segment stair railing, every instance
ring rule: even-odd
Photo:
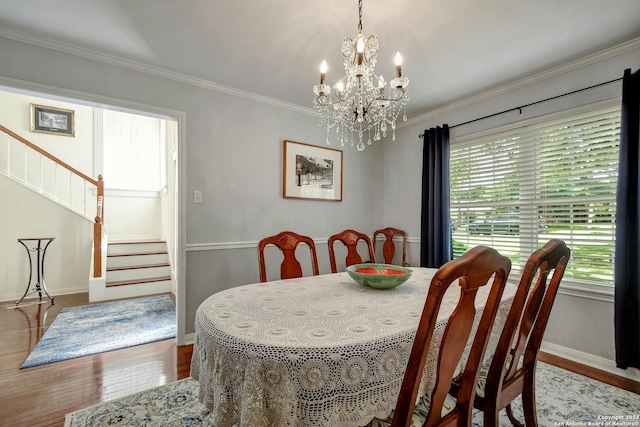
[[[94,240],[93,245],[94,277],[101,277],[103,268],[102,263],[102,240],[104,233],[104,183],[101,175],[96,180],[84,174],[53,155],[12,131],[1,125],[0,130],[22,144],[38,153],[42,156],[52,161],[57,165],[64,168],[72,174],[80,178],[86,183],[95,187],[97,211],[94,224]],[[27,179],[26,155],[25,153],[24,180],[26,185]],[[9,153],[7,161],[8,169],[10,169],[11,160]],[[71,193],[69,196],[69,205],[71,205]],[[8,172],[11,177],[11,170]]]

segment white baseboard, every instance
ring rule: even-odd
[[[543,342],[541,347],[541,351],[579,363],[622,377],[632,380],[640,382],[640,370],[633,368],[629,368],[625,370],[617,368],[614,361],[558,345],[553,343]]]
[[[55,301],[55,297],[59,295],[75,294],[80,293],[88,293],[88,286],[82,287],[71,287],[55,289],[49,289],[49,292]],[[19,293],[0,294],[0,302],[4,302],[17,301],[23,296],[23,292]],[[38,297],[37,293],[32,293],[26,297],[25,300],[31,300]],[[47,299],[46,295],[43,290],[43,300]]]
[[[156,235],[120,235],[116,236],[109,236],[109,243],[121,243],[142,242],[152,241],[155,242],[164,242],[164,240]]]
[[[184,341],[184,345],[189,345],[194,344],[195,340],[195,333],[191,333],[189,334],[185,334]]]

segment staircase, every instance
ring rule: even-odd
[[[161,240],[151,240],[149,241],[109,242],[107,249],[106,282],[106,300],[170,292],[172,289],[171,270],[166,242]]]
[[[4,175],[10,179],[66,208],[90,221],[94,221],[93,252],[90,281],[103,278],[104,274],[102,263],[103,256],[102,249],[102,239],[104,235],[104,226],[102,222],[104,203],[104,184],[100,175],[97,179],[93,179],[14,132],[0,124],[0,131],[3,135],[0,139],[0,174]]]

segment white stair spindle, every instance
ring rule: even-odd
[[[38,189],[40,194],[43,194],[43,187],[44,189],[43,178],[44,171],[43,164],[43,157],[45,157],[41,155],[39,156],[40,172],[39,181],[39,185]]]

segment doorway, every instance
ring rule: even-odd
[[[50,93],[47,87],[42,87],[37,92],[33,90],[32,84],[25,83],[26,89],[16,87],[0,86],[0,94],[10,94],[11,98],[24,97],[23,104],[37,103],[48,105],[59,103],[71,104],[79,110],[94,109],[94,115],[88,119],[87,123],[75,123],[76,129],[96,125],[96,115],[105,110],[119,112],[146,118],[154,118],[164,122],[163,130],[167,148],[163,152],[161,169],[165,172],[165,185],[156,193],[161,197],[164,213],[158,221],[161,225],[162,235],[166,240],[171,259],[172,273],[172,291],[176,297],[176,319],[177,329],[176,340],[179,345],[184,344],[185,326],[184,277],[183,266],[185,261],[184,242],[184,224],[180,225],[178,221],[182,214],[184,205],[182,189],[185,183],[183,162],[184,156],[184,113],[162,109],[151,106],[129,103],[124,101],[118,106],[119,100],[105,99],[87,94],[85,99],[80,99],[78,93],[74,92],[73,97],[60,95],[60,89],[51,87],[51,91],[59,94]],[[29,136],[28,122],[24,124],[23,105],[11,109],[15,112],[15,123],[11,123],[11,114],[3,114],[4,126]],[[90,176],[101,174],[102,168],[95,166],[104,161],[101,151],[96,149],[94,144],[90,152],[93,158],[84,162],[94,164],[85,168]],[[99,134],[103,130],[93,128],[93,135]],[[76,119],[87,119],[86,115],[76,115]],[[58,144],[56,149],[64,150],[65,144]],[[109,226],[108,208],[105,225]],[[108,204],[109,190],[107,190],[105,198]],[[58,153],[52,153],[61,159],[65,159]],[[77,151],[70,156],[78,156]],[[17,84],[14,79],[11,84]]]

